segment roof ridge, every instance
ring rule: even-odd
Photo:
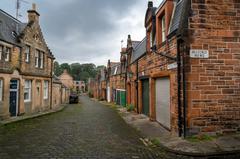
[[[0,12],[1,12],[13,20],[19,23],[25,24],[8,13],[1,9],[0,8]]]

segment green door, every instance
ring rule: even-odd
[[[121,91],[121,104],[122,106],[126,106],[126,91]]]
[[[142,103],[143,109],[142,113],[148,116],[149,116],[149,81],[147,78],[146,80],[142,80]]]
[[[117,92],[116,95],[116,101],[117,105],[120,105],[120,91],[119,90],[115,91]]]

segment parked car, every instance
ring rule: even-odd
[[[69,102],[70,104],[74,103],[78,103],[79,101],[79,97],[77,93],[71,93],[69,97]]]

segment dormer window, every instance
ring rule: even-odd
[[[162,30],[161,31],[162,35],[161,33],[162,38],[162,42],[164,42],[166,39],[166,26],[165,19],[165,15],[163,15],[161,19],[161,26]]]

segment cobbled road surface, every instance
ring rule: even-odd
[[[63,111],[49,115],[37,118],[19,122],[0,127],[0,159],[153,159],[186,159],[189,157],[176,155],[165,151],[161,148],[148,147],[143,144],[140,139],[142,137],[139,132],[127,125],[114,109],[91,100],[85,96],[81,96],[79,104],[68,105]],[[211,159],[216,159],[219,157],[212,157]]]
[[[147,147],[140,141],[141,136],[138,131],[137,131],[126,124],[114,109],[108,107],[91,100],[85,96],[81,96],[79,104],[72,105],[68,105],[63,111],[53,114],[37,118],[10,124],[0,128],[0,159],[33,159],[37,158],[42,159],[55,159],[59,158],[74,159],[82,158],[89,159],[126,159],[142,159],[160,158],[164,159],[177,158],[183,158],[185,157],[178,156],[165,152],[164,150]]]

